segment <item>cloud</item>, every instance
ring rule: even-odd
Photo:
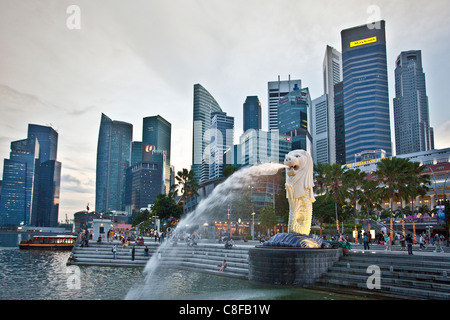
[[[437,128],[434,129],[435,148],[437,149],[450,148],[450,120],[448,120],[445,122]]]

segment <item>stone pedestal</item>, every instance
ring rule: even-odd
[[[332,266],[336,262],[342,257],[343,253],[342,249],[322,249],[300,248],[268,247],[259,246],[249,249],[249,280],[254,282],[278,285],[288,285],[301,286],[311,284]]]

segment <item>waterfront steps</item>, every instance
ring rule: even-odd
[[[157,251],[160,244],[152,241],[146,241],[145,244],[149,249],[149,256],[144,256],[144,250],[145,246],[135,246],[135,258],[133,262],[131,252],[132,246],[122,248],[122,244],[118,242],[108,242],[99,244],[90,242],[88,247],[81,247],[78,245],[74,248],[71,255],[74,260],[67,261],[69,265],[135,267],[144,267],[152,256],[158,252],[158,258],[161,264],[166,266],[226,276],[243,279],[248,279],[248,248],[237,246],[232,249],[225,249],[223,244],[216,244],[200,243],[192,247],[180,242],[173,248],[167,248]],[[223,272],[219,272],[220,267],[218,265],[222,263],[225,258],[227,261],[227,267]],[[113,259],[112,247],[115,243],[117,247],[116,259]]]
[[[446,300],[450,299],[450,256],[430,254],[426,255],[408,255],[402,252],[357,251],[353,250],[335,264],[315,283],[314,287],[318,289],[345,293],[356,292],[360,294],[373,295],[402,299],[421,299]],[[373,266],[379,267],[380,288],[373,288],[373,284],[375,284]]]
[[[413,252],[433,253],[436,248],[436,247],[430,244],[426,245],[426,248],[422,249],[420,249],[420,245],[419,244],[415,244],[414,246],[413,244]],[[370,250],[378,251],[382,251],[386,249],[386,247],[387,246],[374,243],[375,244],[370,244]],[[397,244],[393,245],[392,246],[392,250],[390,251],[407,251],[406,247],[404,248]],[[364,248],[363,244],[352,244],[352,249],[363,250],[364,250]],[[444,251],[446,253],[450,253],[450,247],[445,246],[447,245],[442,245],[441,247]]]

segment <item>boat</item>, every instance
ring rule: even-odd
[[[70,235],[57,235],[55,236],[35,236],[29,240],[24,240],[20,242],[19,247],[21,249],[49,249],[68,250],[72,250],[76,242],[77,237]]]

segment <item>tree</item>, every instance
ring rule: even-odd
[[[156,199],[153,203],[152,209],[152,213],[157,216],[161,219],[167,219],[172,218],[179,219],[183,211],[183,207],[182,203],[176,203],[175,198],[171,192],[167,195],[163,193],[158,194]]]
[[[151,216],[151,214],[149,210],[147,209],[144,210],[138,213],[135,217],[132,222],[132,226],[134,227],[139,224],[146,221],[150,220]]]
[[[262,226],[268,229],[272,229],[278,222],[278,220],[272,205],[265,206],[267,207],[262,208],[258,218],[259,221]]]
[[[193,193],[197,196],[198,196],[198,192],[199,186],[195,177],[195,173],[192,169],[190,170],[184,168],[180,171],[178,171],[176,178],[175,176],[177,183],[177,187],[180,188],[181,196],[181,200],[185,200],[189,194]]]
[[[361,200],[363,191],[362,192],[361,188],[363,184],[366,179],[367,174],[358,168],[354,170],[350,169],[344,172],[343,177],[343,184],[345,191],[347,195],[350,200],[353,210],[353,216],[356,217],[357,215],[357,211],[356,207],[360,200]]]
[[[338,163],[332,164],[322,164],[316,165],[316,181],[318,181],[319,188],[326,193],[327,196],[331,196],[334,200],[335,206],[335,217],[337,223],[338,221],[338,203],[341,204],[342,200],[346,198],[345,190],[342,186],[342,182],[345,177],[344,174],[344,169],[342,165]],[[339,230],[338,223],[336,228]]]
[[[230,176],[235,172],[239,169],[238,168],[234,166],[228,165],[224,167],[222,171],[222,174],[224,178],[228,178]]]

